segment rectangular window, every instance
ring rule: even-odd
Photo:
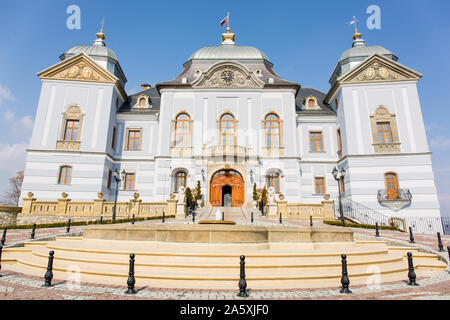
[[[275,191],[276,194],[280,193],[279,176],[279,174],[271,174],[267,176],[267,188],[272,187],[274,187]]]
[[[129,131],[128,129],[127,144],[127,150],[132,151],[138,151],[140,150],[142,134],[142,130],[140,129],[130,129]]]
[[[111,145],[112,149],[115,149],[116,135],[116,126],[114,126],[113,129],[112,137],[112,141]]]
[[[310,132],[310,146],[311,152],[323,152],[323,145],[322,132]]]
[[[392,142],[392,134],[391,127],[389,122],[379,122],[377,123],[378,139],[380,144],[391,144]]]
[[[124,190],[135,190],[135,173],[126,173],[124,186]]]
[[[66,123],[64,138],[65,141],[77,141],[78,137],[79,127],[79,120],[67,120]]]
[[[113,170],[109,169],[108,177],[107,188],[110,189],[111,189],[112,175],[112,171]]]
[[[58,180],[58,184],[65,185],[66,185],[70,184],[71,178],[71,167],[69,166],[64,166],[60,168],[60,170]]]
[[[320,195],[324,195],[325,193],[325,178],[321,177],[315,177],[315,194]]]
[[[338,147],[338,151],[341,151],[342,150],[342,146],[341,133],[340,129],[337,129],[337,139]]]

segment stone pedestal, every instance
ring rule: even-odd
[[[185,204],[183,200],[181,203],[179,199],[178,202],[176,206],[176,219],[184,219],[185,217]]]
[[[167,201],[165,213],[166,216],[176,216],[177,208],[177,204],[178,200],[174,199],[171,199],[167,200]]]
[[[31,192],[29,192],[28,195],[28,197],[24,197],[23,200],[22,209],[22,213],[31,213],[32,209],[32,203],[38,199],[32,197],[35,195]]]
[[[324,213],[323,212],[324,216],[322,217],[326,220],[333,220],[334,218],[334,208],[333,210],[334,205],[334,201],[330,200],[323,200],[322,202]]]
[[[274,202],[273,204],[269,204],[268,207],[269,208],[268,211],[268,216],[269,220],[271,218],[276,219],[278,216],[277,210],[277,206]]]
[[[68,197],[68,194],[63,192],[62,194],[63,198],[59,198],[58,200],[57,207],[57,212],[60,214],[65,214],[67,213],[67,209],[68,203],[69,202],[72,200],[66,197]]]
[[[279,200],[281,201],[277,201],[277,214],[280,215],[278,214],[282,213],[283,217],[287,218],[287,201],[285,201]]]

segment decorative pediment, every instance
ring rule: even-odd
[[[420,74],[397,63],[380,56],[374,55],[366,61],[339,80],[340,84],[347,83],[381,82],[418,80],[422,77]]]
[[[43,71],[38,74],[38,77],[42,79],[67,80],[76,81],[100,82],[107,83],[117,83],[119,79],[104,69],[83,53],[73,57]]]
[[[193,87],[214,88],[261,88],[265,85],[251,73],[241,66],[233,63],[221,63],[214,66],[204,73],[193,83]]]

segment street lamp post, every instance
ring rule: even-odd
[[[334,179],[338,182],[339,202],[339,208],[341,223],[342,221],[344,228],[345,226],[345,221],[343,212],[342,201],[341,187],[341,183],[344,183],[344,177],[346,173],[346,170],[344,169],[339,170],[337,167],[335,167],[332,172]]]
[[[119,188],[119,182],[123,180],[124,179],[126,174],[125,170],[122,170],[121,174],[119,176],[119,172],[117,168],[113,171],[114,180],[115,178],[116,182],[116,185],[115,198],[114,202],[112,220],[115,221],[116,217],[116,210],[117,200]]]

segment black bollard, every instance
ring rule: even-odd
[[[413,230],[412,232],[412,227],[409,227],[410,239],[410,243],[415,243],[414,241]]]
[[[131,255],[130,253],[129,270],[129,276],[127,282],[128,290],[124,293],[129,294],[136,294],[137,292],[134,287],[135,283],[134,270],[135,255],[133,252]]]
[[[103,220],[101,215],[100,220],[100,224],[103,224]]]
[[[3,245],[0,245],[0,271],[1,273],[1,267],[2,253]],[[2,274],[0,273],[0,277],[2,277]]]
[[[134,226],[135,222],[135,214],[133,214],[132,219],[132,223]]]
[[[245,277],[245,256],[242,255],[240,258],[240,278],[238,286],[239,286],[239,292],[238,296],[241,297],[249,297],[249,295],[246,289],[247,289],[247,283]]]
[[[444,252],[444,248],[441,238],[440,232],[438,232],[437,235],[438,240],[438,244],[439,252]]]
[[[71,219],[68,220],[68,225],[66,231],[66,233],[70,233],[71,223]]]
[[[162,219],[162,223],[165,223],[165,211],[163,211]]]
[[[282,214],[280,211],[280,214],[279,223],[282,224]]]
[[[47,270],[44,277],[45,280],[44,287],[50,287],[54,286],[51,284],[51,282],[53,278],[53,271],[52,273],[53,265],[54,255],[54,251],[50,251],[49,253],[48,264]]]
[[[379,226],[377,222],[376,224],[376,237],[380,237],[379,230]]]
[[[192,211],[192,222],[195,223],[195,213],[196,212]]]
[[[1,240],[1,245],[3,246],[5,244],[6,238],[7,229],[6,227],[3,231],[2,237]]]
[[[222,221],[224,221],[224,212],[222,212]]]
[[[313,227],[313,220],[311,215],[310,218],[310,227]]]
[[[34,223],[33,225],[30,239],[35,239],[35,234],[36,224]]]
[[[349,288],[350,281],[348,276],[347,265],[347,256],[344,254],[342,254],[342,275],[341,282],[342,286],[340,292],[341,293],[351,294],[352,292]]]
[[[448,253],[449,257],[449,265],[450,263],[450,246],[447,246]]]
[[[414,286],[418,286],[418,284],[416,282],[416,275],[414,269],[412,254],[413,253],[409,252],[407,254],[408,258],[408,262],[409,270],[408,275],[409,281],[408,285]]]
[[[252,225],[254,221],[254,214],[255,213],[251,212],[251,221]]]

